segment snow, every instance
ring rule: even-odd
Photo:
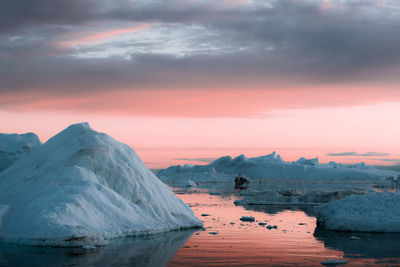
[[[53,246],[69,246],[100,245],[107,239],[123,236],[131,236],[163,232],[170,230],[201,226],[202,222],[194,216],[193,211],[184,203],[146,167],[134,151],[128,146],[117,141],[105,134],[93,131],[87,123],[72,125],[20,159],[0,174],[0,201],[1,213],[0,238],[6,242],[15,242],[34,245]]]
[[[329,203],[323,204],[315,208],[318,223],[328,230],[345,231],[372,232],[400,232],[400,194],[392,192],[377,192],[365,195],[351,195],[341,200],[333,201]]]
[[[0,172],[4,170],[10,166],[18,159],[22,157],[28,153],[32,150],[37,148],[37,147],[41,146],[41,142],[35,134],[31,133],[21,134],[22,135],[16,134],[8,134],[0,133]]]

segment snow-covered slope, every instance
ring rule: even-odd
[[[184,179],[190,179],[195,182],[214,181],[227,181],[231,180],[238,174],[254,179],[272,178],[293,179],[291,178],[304,179],[341,179],[345,178],[376,179],[392,177],[399,174],[389,170],[381,170],[361,164],[357,164],[352,166],[342,166],[333,162],[326,165],[318,164],[318,158],[310,159],[301,158],[295,162],[284,162],[280,156],[273,152],[272,154],[264,156],[252,158],[248,158],[243,155],[233,158],[229,156],[222,157],[208,165],[201,165],[173,166],[159,171],[157,175],[161,179],[167,183]]]
[[[75,246],[90,243],[101,243],[103,239],[129,235],[161,232],[169,230],[199,226],[203,223],[194,216],[191,209],[174,195],[172,191],[147,169],[135,152],[128,146],[118,142],[109,136],[92,130],[87,123],[72,125],[52,138],[44,144],[16,162],[0,174],[0,210],[2,210],[0,221],[0,238],[7,242],[19,242],[37,245]]]
[[[346,198],[321,205],[316,208],[316,216],[319,222],[328,230],[347,231],[374,232],[400,232],[400,193],[386,192],[378,192],[360,196],[353,195]]]
[[[16,134],[4,134],[0,133],[0,172],[12,165],[15,161],[41,145],[41,141],[39,139],[35,134],[31,133],[21,134],[22,135]]]

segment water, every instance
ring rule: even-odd
[[[235,195],[212,195],[205,193],[181,193],[178,196],[192,207],[197,216],[203,220],[205,229],[196,229],[181,231],[173,231],[165,234],[148,236],[137,238],[125,238],[114,240],[107,246],[92,250],[86,250],[79,248],[45,248],[8,244],[0,244],[0,266],[166,266],[224,266],[228,265],[237,266],[321,266],[321,262],[330,259],[346,259],[349,263],[345,266],[363,266],[370,265],[393,266],[400,265],[400,234],[344,233],[338,233],[322,230],[316,227],[316,220],[314,216],[312,207],[264,206],[234,206]],[[240,222],[240,216],[255,216],[256,222]],[[264,226],[258,224],[263,221],[269,225],[277,225],[278,228],[269,230]],[[207,213],[210,216],[200,216]],[[209,234],[215,231],[219,234]],[[355,240],[352,235],[360,239]]]

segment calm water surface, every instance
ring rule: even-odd
[[[58,248],[42,248],[5,244],[0,244],[0,266],[166,266],[288,266],[321,266],[321,262],[330,259],[346,259],[349,263],[345,266],[400,266],[400,234],[340,233],[326,231],[316,228],[316,220],[313,214],[313,208],[270,206],[234,206],[235,195],[211,195],[207,193],[177,193],[176,195],[190,205],[198,217],[204,221],[204,228],[181,231],[173,231],[165,234],[134,238],[125,238],[113,240],[110,245],[93,250]],[[256,222],[240,222],[240,216],[255,216]],[[270,225],[277,225],[277,229],[268,230],[265,226],[261,226],[258,222],[264,222]],[[356,236],[360,240],[354,240],[350,236]],[[206,213],[210,216],[201,216]]]
[[[316,229],[316,220],[313,213],[313,207],[297,207],[260,205],[254,206],[236,206],[232,203],[236,196],[219,196],[203,194],[183,194],[178,196],[192,207],[197,216],[203,220],[205,225],[205,231],[199,231],[190,238],[169,263],[170,266],[182,266],[186,265],[197,266],[220,266],[227,265],[240,266],[259,265],[276,266],[321,266],[321,262],[330,259],[346,259],[349,263],[345,266],[389,265],[400,266],[400,234],[340,233]],[[256,222],[242,222],[238,219],[242,216],[255,216]],[[277,225],[278,229],[269,230],[264,226],[260,226],[258,222],[266,222],[271,225]],[[204,217],[200,215],[205,213],[211,215]],[[361,239],[353,241],[352,236]],[[209,234],[218,231],[217,235]]]

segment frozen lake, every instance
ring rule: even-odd
[[[204,228],[181,231],[175,231],[164,234],[135,238],[125,238],[113,240],[110,245],[92,250],[86,250],[79,248],[51,248],[29,247],[20,245],[0,244],[0,266],[166,266],[223,266],[228,265],[239,266],[259,265],[269,266],[291,265],[310,266],[321,266],[321,262],[331,259],[344,259],[349,262],[346,266],[354,266],[379,265],[383,266],[400,264],[400,234],[344,233],[338,233],[321,230],[316,227],[316,220],[313,214],[313,207],[269,206],[265,205],[249,206],[236,206],[232,203],[239,196],[226,194],[222,195],[211,195],[203,190],[196,192],[177,191],[177,196],[190,205],[198,218],[204,220]],[[239,220],[243,216],[255,216],[255,222],[243,222]],[[277,225],[277,229],[267,230],[267,225]],[[259,225],[260,221],[266,225]]]

